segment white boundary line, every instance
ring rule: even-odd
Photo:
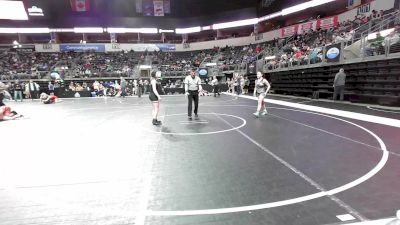
[[[323,191],[312,194],[291,199],[261,204],[246,206],[226,208],[196,210],[165,211],[158,211],[148,210],[144,212],[140,212],[140,214],[144,214],[148,216],[179,216],[202,215],[210,215],[231,213],[240,212],[252,211],[282,206],[294,204],[311,200],[316,199],[322,197],[334,195],[352,188],[364,182],[372,177],[378,173],[384,166],[388,160],[389,154],[383,141],[374,133],[366,128],[359,125],[343,119],[331,116],[318,113],[311,112],[299,110],[279,108],[285,110],[289,110],[313,114],[331,118],[356,126],[365,131],[375,138],[379,144],[380,148],[383,152],[382,157],[378,164],[370,171],[366,174],[359,178],[351,182],[336,188],[327,191]]]
[[[384,112],[391,113],[400,114],[400,111],[396,112],[397,111],[391,111],[379,109],[369,106],[366,107],[371,110]]]
[[[237,130],[239,133],[262,150],[271,156],[279,162],[298,175],[312,186],[316,188],[319,191],[323,192],[327,192],[327,190],[319,184],[302,172],[300,171],[292,165],[272,152],[264,146],[256,141],[240,130]],[[338,198],[332,195],[327,195],[327,197],[333,201],[352,215],[353,215],[358,219],[362,221],[366,221],[366,218],[350,206]],[[229,122],[220,117],[219,116],[220,119],[229,125],[232,126]]]
[[[400,120],[393,119],[382,117],[369,115],[358,113],[340,110],[332,109],[325,108],[316,106],[306,105],[295,103],[282,101],[280,100],[267,99],[265,100],[268,104],[269,103],[286,106],[305,110],[333,115],[348,118],[363,121],[375,123],[394,127],[400,128]],[[253,100],[257,100],[257,98],[256,97],[248,96],[244,96],[242,95],[239,97]],[[227,95],[231,95],[233,94],[227,93],[223,93]]]
[[[199,133],[178,133],[170,132],[156,131],[148,129],[147,129],[142,126],[142,129],[148,132],[160,134],[171,135],[187,136],[204,135],[215,134],[227,132],[239,129],[243,127],[247,124],[247,121],[244,119],[240,117],[228,114],[218,114],[218,115],[231,117],[234,118],[238,119],[242,121],[242,124],[236,127],[229,129],[222,130],[218,131],[205,132]],[[160,117],[178,116],[183,115],[188,115],[184,113],[181,114],[172,114],[161,116]],[[203,113],[200,115],[209,115],[207,114],[215,115],[215,113]]]
[[[357,124],[350,122],[346,120],[322,114],[299,110],[290,109],[284,108],[279,109],[296,111],[324,116],[339,120],[358,127],[362,129],[374,137],[378,142],[383,153],[382,157],[380,161],[373,169],[363,176],[349,183],[334,189],[328,191],[315,193],[310,195],[295,198],[286,200],[255,205],[237,207],[213,209],[195,210],[171,211],[153,211],[149,210],[141,211],[137,212],[137,216],[175,216],[198,215],[206,215],[221,214],[239,212],[251,211],[276,207],[288,205],[302,202],[326,196],[337,194],[344,191],[354,187],[364,182],[369,179],[380,171],[386,163],[388,159],[389,154],[383,141],[375,134],[371,131]],[[131,215],[132,211],[128,214]],[[232,116],[231,114],[226,116]],[[221,115],[226,115],[224,114],[218,114]]]

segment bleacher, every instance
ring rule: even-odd
[[[333,80],[340,67],[344,69],[347,76],[346,82],[345,99],[352,102],[371,103],[383,105],[396,106],[400,106],[400,58],[384,60],[364,62],[340,65],[326,66],[315,68],[275,72],[269,73],[273,91],[278,94],[294,95],[315,98],[332,98],[333,94]]]

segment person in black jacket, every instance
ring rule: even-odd
[[[23,88],[21,84],[20,84],[18,80],[17,79],[14,85],[14,100],[17,101],[19,99],[22,103],[23,99],[22,92]]]

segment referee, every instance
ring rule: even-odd
[[[196,75],[196,70],[192,69],[191,74],[185,78],[184,82],[185,86],[185,93],[188,97],[188,119],[192,121],[192,101],[194,100],[195,107],[194,109],[195,119],[198,119],[198,109],[199,97],[199,93],[202,89],[201,83],[201,79],[197,76]]]

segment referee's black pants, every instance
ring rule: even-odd
[[[214,88],[213,93],[214,91],[214,96],[215,98],[217,94],[220,95],[219,90],[219,85],[215,85]]]
[[[200,93],[196,90],[197,91],[190,91],[189,89],[188,94],[189,92],[188,99],[188,115],[189,117],[192,116],[192,102],[194,101],[195,108],[194,109],[194,114],[197,115],[198,111],[199,94]]]

